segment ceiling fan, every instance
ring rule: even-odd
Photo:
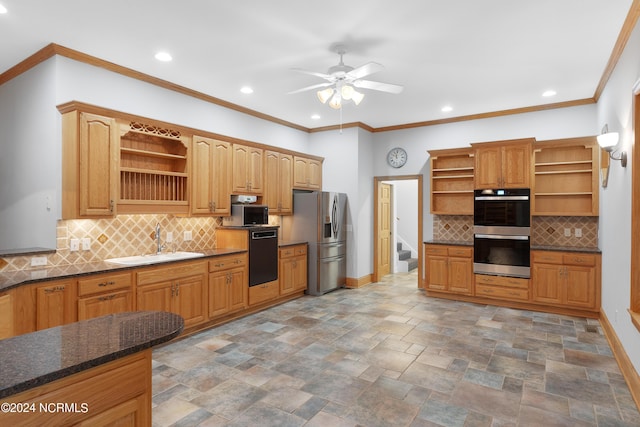
[[[317,96],[322,103],[329,101],[329,105],[335,109],[341,109],[343,100],[353,100],[356,105],[360,103],[365,95],[355,89],[365,89],[381,91],[396,94],[402,92],[404,86],[361,79],[364,77],[383,70],[384,66],[375,62],[370,62],[356,68],[344,64],[343,59],[343,55],[347,53],[346,45],[338,45],[332,50],[340,56],[339,64],[334,66],[330,67],[327,73],[314,72],[298,68],[292,69],[295,71],[323,78],[328,81],[326,82],[313,85],[289,92],[289,94],[293,94],[318,89]]]

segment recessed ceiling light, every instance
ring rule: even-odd
[[[245,86],[241,88],[240,91],[245,94],[250,94],[254,92],[252,88],[248,86]]]
[[[541,95],[544,97],[549,97],[554,96],[558,93],[554,90],[547,90]]]
[[[0,5],[0,14],[5,14],[9,11],[2,5]]]
[[[444,112],[450,112],[454,109],[452,107],[447,105],[447,106],[442,107],[441,111]]]
[[[311,119],[316,120],[320,119],[322,117],[318,114],[313,114],[311,117]]]
[[[172,56],[167,52],[160,51],[155,54],[155,58],[160,61],[165,62],[173,61],[172,60]]]

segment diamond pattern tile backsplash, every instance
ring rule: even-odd
[[[154,236],[156,224],[160,223],[162,243],[166,242],[167,232],[173,232],[173,244],[167,244],[167,250],[171,250],[174,244],[177,251],[197,251],[216,247],[216,228],[222,225],[222,219],[218,217],[186,218],[163,214],[156,215],[119,215],[113,219],[83,220],[59,220],[57,224],[57,253],[47,255],[48,266],[54,266],[101,261],[108,258],[156,253],[156,242]],[[5,257],[7,263],[2,272],[29,269],[31,256]],[[81,250],[74,252],[69,251],[70,239],[90,238],[91,248],[88,252]],[[184,231],[191,231],[192,241],[184,241]]]
[[[598,248],[598,217],[552,217],[534,216],[532,220],[531,235],[531,245],[542,246],[592,248]],[[434,218],[433,232],[434,240],[458,242],[460,241],[473,243],[473,216],[437,215]],[[576,229],[581,231],[582,237],[576,237]],[[565,236],[565,229],[569,230],[570,236]]]

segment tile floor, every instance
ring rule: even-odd
[[[389,275],[383,281],[355,290],[339,290],[321,297],[305,297],[157,348],[153,354],[153,426],[305,426],[309,427],[390,426],[640,426],[640,416],[609,348],[598,321],[429,298],[416,288],[416,274]]]

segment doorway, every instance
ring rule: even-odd
[[[417,267],[418,273],[418,287],[423,288],[423,268],[422,261],[423,257],[421,244],[423,237],[423,182],[422,175],[405,175],[403,176],[386,176],[374,177],[374,248],[373,255],[374,263],[373,281],[377,283],[384,275],[389,273],[388,263],[392,262],[387,252],[392,253],[391,246],[391,242],[395,239],[387,233],[386,227],[390,229],[391,214],[393,207],[387,205],[386,195],[389,191],[385,189],[389,181],[417,180],[417,193],[415,196],[417,200],[417,213],[415,219],[417,227],[417,246],[418,263]]]

